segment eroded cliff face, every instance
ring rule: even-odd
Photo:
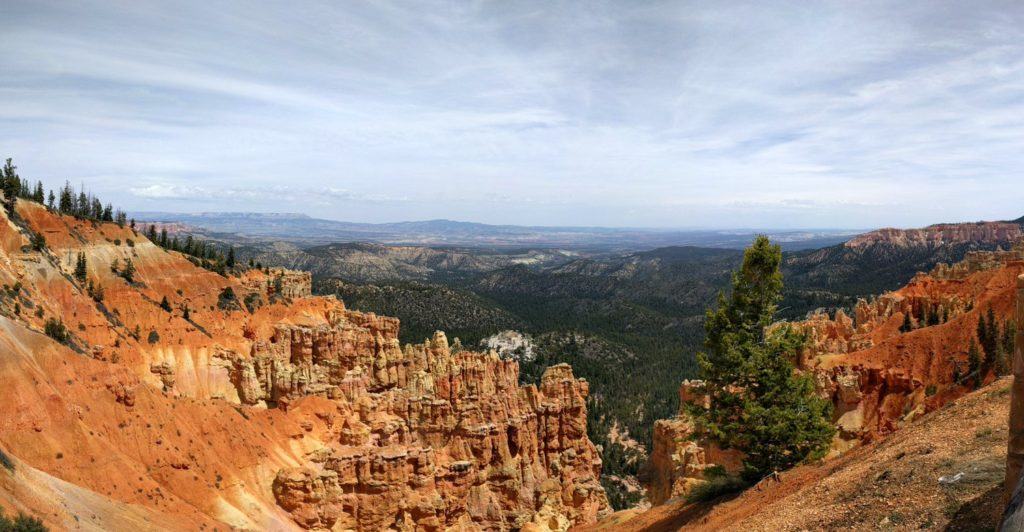
[[[970,391],[967,367],[970,342],[975,339],[979,317],[991,308],[1000,323],[1014,318],[1017,277],[1024,272],[1024,242],[1007,251],[969,253],[962,263],[938,266],[931,273],[918,275],[902,289],[856,303],[852,317],[839,310],[832,317],[823,312],[812,313],[807,320],[790,324],[807,335],[808,345],[794,360],[799,370],[814,374],[818,393],[832,402],[837,434],[832,447],[835,454],[896,431],[906,423]],[[657,421],[654,428],[654,445],[650,465],[649,497],[655,505],[685,494],[705,480],[703,472],[712,465],[721,465],[731,471],[738,471],[740,456],[724,454],[708,442],[691,441],[692,426],[684,411],[674,419]],[[681,403],[700,401],[694,392],[699,383],[685,381],[680,390]],[[990,370],[979,378],[985,384],[996,377]]]
[[[660,505],[672,498],[684,496],[706,480],[705,471],[718,466],[731,473],[740,471],[742,464],[742,454],[734,450],[723,450],[710,441],[693,438],[693,423],[684,405],[702,403],[706,406],[707,400],[700,392],[701,381],[684,381],[679,389],[680,409],[676,418],[656,420],[653,430],[653,450],[646,467],[645,475],[648,480],[647,497],[653,505]]]
[[[975,223],[939,224],[917,229],[907,229],[885,228],[862,234],[849,240],[845,245],[854,248],[867,246],[878,243],[889,243],[899,246],[934,246],[953,243],[972,242],[991,244],[1007,244],[1015,242],[1024,236],[1024,230],[1020,224],[1015,222],[979,222]]]
[[[549,368],[538,385],[518,386],[518,364],[490,354],[453,352],[442,332],[420,345],[399,345],[397,319],[349,311],[335,298],[311,297],[308,274],[282,270],[250,271],[227,277],[196,267],[180,254],[161,249],[131,229],[55,215],[39,205],[18,200],[15,215],[0,217],[0,381],[0,449],[14,466],[9,475],[0,469],[0,506],[41,516],[54,528],[72,528],[83,521],[100,528],[167,529],[237,528],[244,529],[559,529],[592,521],[609,510],[598,479],[602,462],[586,434],[587,382],[575,378],[567,365]],[[67,328],[69,339],[61,344],[42,334],[47,321],[58,317]],[[85,282],[73,276],[78,253],[84,253],[88,267]],[[29,248],[30,233],[43,233],[48,246],[41,252]],[[131,283],[118,273],[130,259],[136,271]],[[172,310],[159,306],[166,297]]]

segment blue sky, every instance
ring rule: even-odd
[[[1024,5],[1019,2],[514,2],[125,2],[6,0],[0,6],[0,155],[13,156],[23,175],[55,186],[68,178],[131,210],[299,212],[334,219],[375,222],[439,218],[517,224],[694,227],[837,227],[914,226],[943,221],[1017,218],[1024,209]]]

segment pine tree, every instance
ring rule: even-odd
[[[55,203],[55,195],[53,191],[54,190],[50,190],[47,199],[47,208],[52,211],[54,209]]]
[[[129,283],[132,283],[134,280],[135,271],[136,271],[132,260],[130,259],[126,259],[124,268],[121,272],[121,276]]]
[[[79,218],[88,218],[91,208],[89,199],[84,190],[80,190],[78,196],[78,198],[76,203],[75,216]]]
[[[147,237],[151,242],[155,244],[157,243],[156,232],[156,228],[154,224],[150,224],[147,233]]]
[[[780,246],[770,244],[766,236],[758,236],[751,247],[745,251],[742,266],[733,274],[732,291],[729,296],[719,295],[717,309],[708,311],[705,324],[707,352],[697,356],[710,408],[698,404],[686,406],[694,418],[697,433],[715,441],[724,448],[734,448],[744,453],[744,477],[753,480],[775,471],[784,470],[809,458],[820,456],[827,450],[835,429],[830,421],[831,404],[816,396],[811,376],[795,372],[791,359],[806,340],[789,326],[777,327],[770,334],[765,330],[773,322],[782,287]]]
[[[85,283],[87,276],[87,266],[86,257],[84,253],[80,252],[77,257],[75,270],[74,271],[74,277],[81,283]]]
[[[32,196],[33,201],[42,204],[45,200],[45,194],[42,182],[38,180]]]
[[[225,264],[228,268],[234,267],[235,263],[235,251],[232,245],[229,250]]]
[[[190,319],[190,312],[189,308],[186,304],[182,309],[182,318],[187,321],[191,320]]]
[[[1004,323],[1002,341],[1003,349],[1006,353],[1011,354],[1015,352],[1016,324],[1012,319]]]
[[[987,313],[985,337],[985,342],[983,347],[988,358],[993,358],[998,347],[1000,337],[998,327],[998,322],[993,308],[989,307]]]
[[[67,180],[64,187],[60,191],[58,207],[59,212],[63,214],[74,215],[75,213],[75,205],[73,192],[69,182]]]
[[[972,339],[970,345],[968,353],[968,377],[973,377],[976,387],[981,381],[981,369],[982,359],[978,344],[974,339]]]
[[[163,296],[163,297],[160,303],[160,308],[167,312],[171,312],[171,307],[169,302],[166,296]]]
[[[2,190],[6,201],[9,205],[13,205],[14,199],[19,195],[21,187],[20,178],[17,173],[17,167],[13,165],[12,158],[7,158],[2,171],[3,176],[2,185]]]
[[[912,330],[913,326],[909,310],[903,315],[903,322],[900,328],[900,332],[908,332]]]

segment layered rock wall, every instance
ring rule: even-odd
[[[846,243],[846,247],[862,247],[881,242],[892,243],[898,245],[930,245],[935,246],[944,244],[968,242],[997,243],[1015,242],[1024,236],[1021,224],[1013,222],[978,222],[980,223],[938,224],[918,229],[905,229],[885,228],[863,234],[853,238]]]

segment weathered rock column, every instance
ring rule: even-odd
[[[1017,281],[1016,316],[1017,331],[1012,362],[1013,381],[1011,395],[1007,465],[1005,485],[1005,500],[1009,501],[1019,480],[1024,463],[1024,276],[1020,276]]]

